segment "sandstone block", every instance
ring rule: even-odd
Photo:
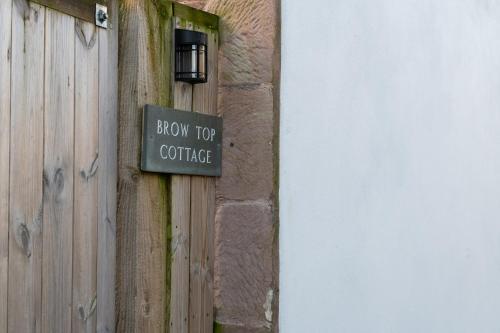
[[[217,188],[217,196],[219,201],[223,199],[238,200],[248,200],[267,199],[271,198],[273,189],[273,98],[271,85],[259,85],[248,87],[221,87],[219,91],[219,111],[224,118],[222,177],[218,179]]]
[[[216,318],[220,322],[248,328],[271,328],[271,322],[266,317],[266,313],[270,308],[273,300],[269,300],[269,291],[272,285],[273,243],[274,228],[272,222],[272,211],[270,203],[265,201],[246,203],[225,203],[218,207],[216,218],[215,279],[214,277]]]
[[[220,25],[221,45],[219,61],[219,73],[220,84],[231,84],[268,83],[272,82],[274,44],[276,35],[276,2],[267,0],[207,0],[205,10],[220,16]]]

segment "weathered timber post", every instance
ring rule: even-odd
[[[215,178],[145,173],[140,170],[142,127],[142,111],[145,104],[149,104],[211,114],[216,114],[217,80],[218,20],[216,16],[168,1],[160,0],[122,0],[120,6],[119,83],[119,123],[117,243],[118,248],[117,265],[117,332],[211,332],[213,323],[213,238],[215,207]],[[175,27],[207,32],[209,41],[209,80],[206,84],[194,85],[174,81],[174,52],[173,37]]]
[[[139,169],[141,141],[141,132],[142,106],[147,103],[170,106],[172,102],[170,84],[170,63],[171,10],[170,6],[148,0],[127,0],[121,2],[120,10],[119,77],[119,115],[118,192],[117,232],[118,238],[117,279],[117,332],[165,332],[169,305],[169,278],[170,274],[169,259],[168,232],[170,227],[168,177],[160,175],[142,174]]]

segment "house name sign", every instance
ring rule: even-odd
[[[222,138],[222,118],[195,112],[182,111],[150,105],[145,105],[143,112],[143,126],[141,167],[142,171],[164,173],[215,176],[221,176]]]

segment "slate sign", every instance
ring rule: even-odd
[[[145,105],[143,112],[143,129],[142,146],[141,167],[143,171],[164,173],[216,176],[221,176],[222,136],[222,118],[214,116],[193,112],[182,111],[150,105]]]

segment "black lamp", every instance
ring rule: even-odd
[[[175,46],[176,50],[175,61],[175,80],[187,82],[194,84],[207,82],[207,34],[195,31],[180,29],[176,29],[175,34]]]

